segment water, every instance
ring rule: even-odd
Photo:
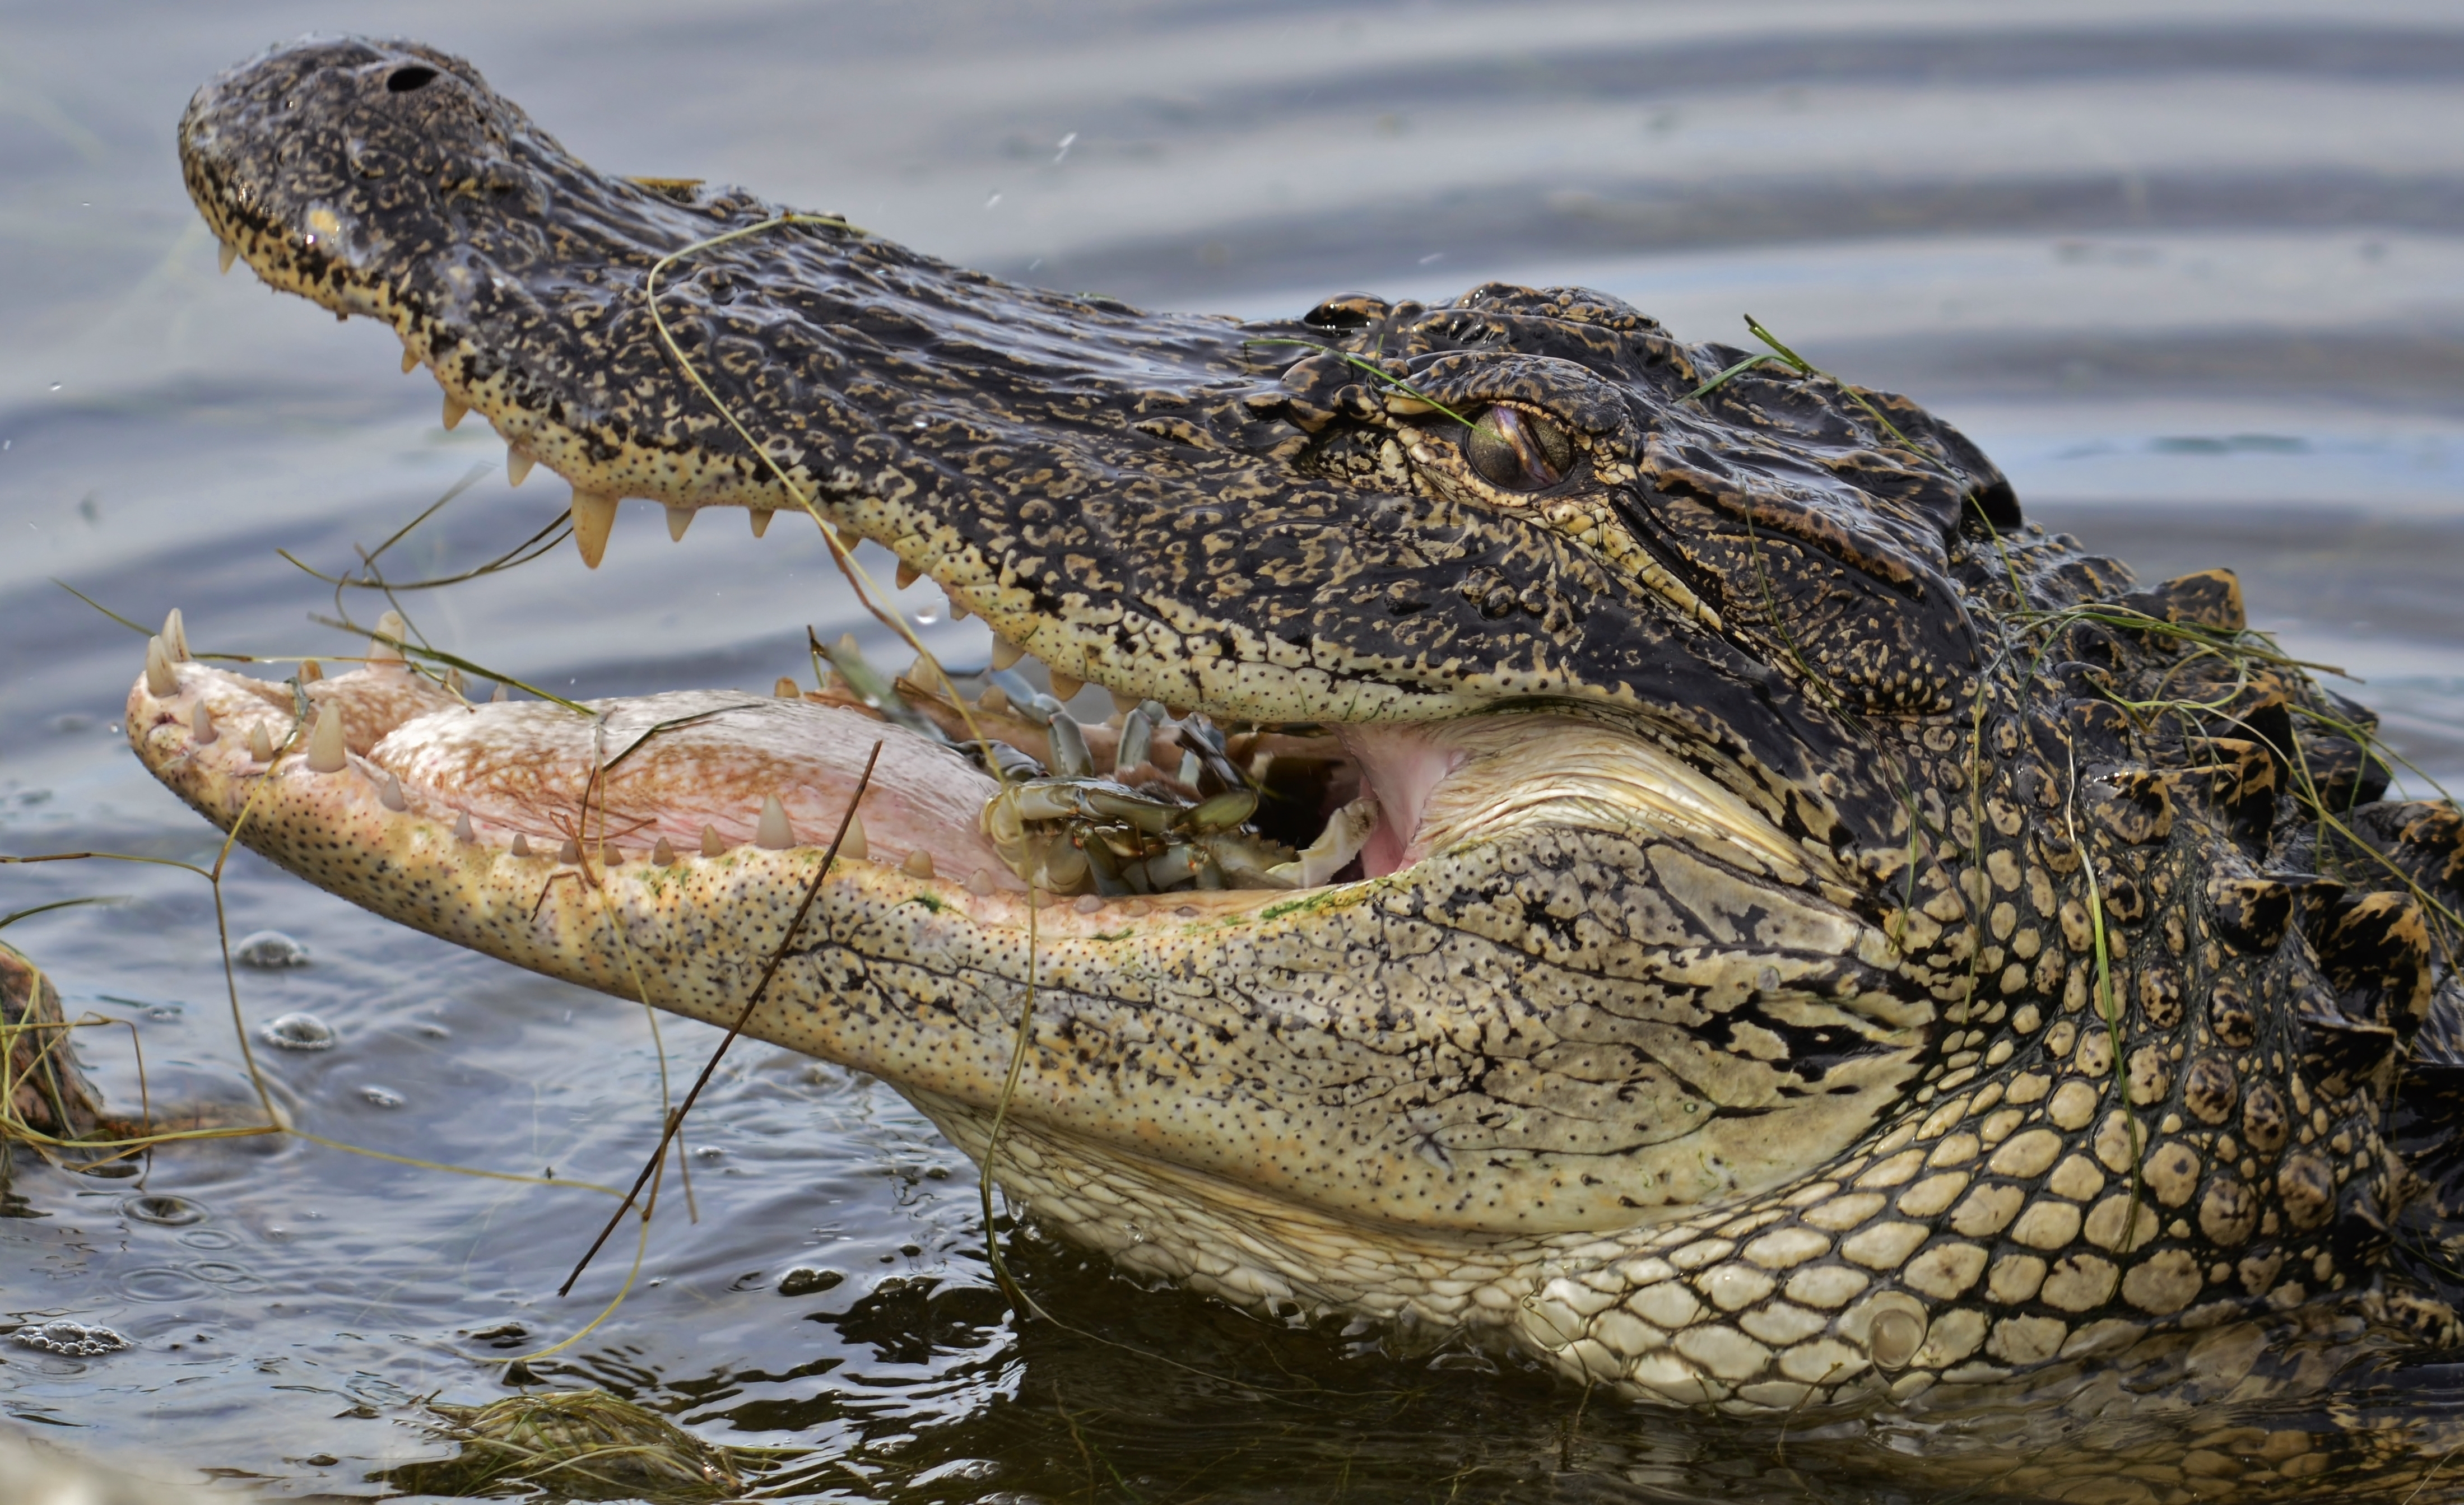
[[[1309,4],[363,6],[350,22],[463,51],[579,153],[613,171],[733,179],[994,273],[1163,306],[1286,315],[1350,287],[1438,298],[1489,277],[1603,286],[1695,336],[1739,339],[1748,310],[1832,371],[1917,394],[2001,459],[2034,515],[2163,574],[2222,562],[2242,570],[2256,623],[2362,678],[2396,746],[2441,779],[2464,770],[2464,22],[2439,5],[1829,5],[1385,6]],[[990,1285],[967,1165],[887,1089],[766,1048],[738,1048],[687,1129],[695,1223],[672,1186],[627,1299],[530,1378],[614,1387],[716,1442],[805,1449],[798,1493],[897,1500],[1861,1497],[1921,1488],[1884,1440],[1628,1409],[1468,1353],[1415,1353],[1377,1331],[1284,1330],[1128,1281],[1028,1236],[1013,1257],[1069,1331],[1014,1321]],[[327,7],[131,5],[0,11],[0,847],[212,859],[211,834],[136,768],[114,723],[143,643],[48,582],[55,577],[143,622],[181,605],[201,649],[355,652],[311,621],[333,598],[273,551],[335,570],[476,468],[479,483],[405,548],[396,572],[457,569],[529,533],[562,505],[547,481],[510,493],[485,425],[442,431],[430,383],[395,377],[392,337],[220,277],[172,166],[171,123],[196,82],[260,45],[333,21]],[[280,1495],[385,1494],[376,1471],[451,1450],[419,1427],[421,1396],[472,1404],[508,1393],[505,1361],[567,1339],[613,1298],[634,1253],[622,1235],[567,1301],[552,1294],[609,1205],[588,1189],[452,1176],[287,1138],[161,1154],[142,1187],[22,1167],[0,1235],[0,1314],[111,1326],[135,1346],[81,1358],[0,1342],[0,1412],[47,1436],[174,1477],[209,1472]],[[705,1058],[715,1032],[528,976],[371,920],[239,854],[225,886],[231,935],[276,928],[312,948],[306,967],[239,971],[237,1007],[272,1093],[303,1130],[396,1154],[578,1183],[627,1180],[656,1137],[660,1087]],[[715,518],[671,547],[649,506],[634,503],[596,574],[566,554],[415,603],[437,640],[571,694],[769,682],[803,670],[804,626],[875,640],[807,534],[781,526],[759,546]],[[118,1101],[136,1101],[133,1033],[156,1101],[248,1099],[206,885],[162,867],[83,863],[0,871],[0,913],[80,894],[121,897],[11,927],[77,1011],[125,1023],[86,1036],[85,1056]],[[984,640],[918,586],[937,652],[975,661]],[[330,1050],[272,1049],[257,1032],[299,1013],[327,1027]]]

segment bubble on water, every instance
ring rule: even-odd
[[[837,1270],[799,1267],[790,1270],[780,1278],[777,1289],[781,1296],[794,1298],[828,1291],[843,1283],[847,1276]]]
[[[268,1043],[283,1049],[298,1051],[321,1051],[333,1048],[338,1042],[338,1034],[317,1015],[302,1012],[296,1012],[279,1016],[265,1027],[260,1036]]]
[[[20,1345],[74,1357],[94,1357],[131,1347],[130,1340],[106,1326],[82,1324],[65,1320],[18,1328],[15,1337]]]
[[[164,1227],[186,1227],[204,1221],[208,1211],[200,1204],[188,1198],[165,1193],[150,1193],[126,1198],[120,1206],[123,1214],[138,1221]]]
[[[262,969],[281,969],[306,966],[311,958],[310,949],[303,943],[276,930],[262,930],[244,937],[233,949],[234,959],[242,965]]]
[[[399,1094],[385,1087],[377,1085],[368,1085],[362,1088],[361,1092],[365,1101],[376,1107],[387,1109],[398,1108],[404,1105],[406,1100]]]

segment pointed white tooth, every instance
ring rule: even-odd
[[[987,687],[979,700],[979,707],[988,713],[998,715],[1006,714],[1010,709],[1010,703],[1006,694],[998,685]]]
[[[969,608],[954,595],[946,597],[949,620],[955,622],[967,620],[971,614]]]
[[[195,745],[209,745],[217,740],[218,734],[209,709],[204,700],[200,699],[193,706],[190,720],[191,742]]]
[[[773,514],[771,509],[752,509],[749,513],[752,534],[758,539],[765,534]]]
[[[713,825],[705,824],[701,834],[701,845],[702,855],[707,858],[716,858],[725,854],[727,847]]]
[[[781,803],[775,794],[766,796],[759,821],[756,843],[765,849],[785,851],[797,845],[794,832]]]
[[[663,867],[672,865],[676,860],[674,851],[668,839],[662,835],[655,842],[652,850],[651,859],[654,864]]]
[[[1112,705],[1117,715],[1125,716],[1141,703],[1138,697],[1125,695],[1116,690],[1108,690]]]
[[[218,272],[226,275],[231,270],[237,256],[238,249],[234,243],[223,239],[218,246]]]
[[[869,846],[864,826],[860,815],[851,815],[840,850],[842,856],[856,859],[867,859],[869,855]]]
[[[270,735],[262,722],[251,725],[248,737],[249,754],[253,761],[262,764],[271,762],[275,754]]]
[[[565,837],[560,845],[557,861],[561,863],[571,865],[580,863],[582,856],[580,845],[573,837]]]
[[[525,835],[517,833],[510,843],[510,854],[519,859],[530,856],[530,848]]]
[[[468,405],[450,393],[443,396],[442,418],[443,426],[449,430],[454,429],[468,412]]]
[[[307,765],[311,772],[321,774],[339,773],[347,765],[347,747],[342,710],[339,705],[328,702],[319,708],[309,741]]]
[[[465,685],[462,673],[457,666],[449,666],[445,678],[446,688],[457,697],[465,697]]]
[[[603,560],[617,509],[618,497],[612,493],[588,491],[576,488],[571,500],[571,514],[575,537],[585,566],[597,569]]]
[[[397,776],[389,771],[379,790],[380,802],[388,810],[402,812],[407,810],[407,801]]]
[[[507,476],[509,487],[518,488],[531,471],[535,464],[534,457],[519,447],[509,446],[507,453]]]
[[[929,852],[919,848],[910,853],[901,864],[901,871],[910,877],[928,880],[935,877],[934,860]]]
[[[370,642],[367,657],[372,662],[404,662],[405,654],[394,643],[407,640],[407,624],[398,611],[389,610],[381,615]]]
[[[167,697],[178,692],[180,683],[161,636],[150,637],[145,652],[144,674],[149,693],[158,698]]]
[[[600,860],[604,867],[612,868],[622,866],[626,861],[626,853],[619,847],[611,843],[603,845],[600,851]]]
[[[991,664],[996,670],[1005,670],[1015,665],[1023,656],[1023,650],[1004,638],[996,635],[993,641],[991,651]]]
[[[167,613],[161,635],[167,654],[173,663],[189,661],[192,657],[185,632],[183,614],[178,608],[173,608]]]
[[[783,676],[777,678],[774,687],[774,698],[785,700],[801,699],[802,693],[796,682],[790,678]]]
[[[902,560],[896,568],[895,580],[897,589],[904,590],[913,585],[920,576],[920,571]]]
[[[1084,682],[1055,669],[1048,671],[1053,696],[1065,704],[1075,698],[1084,687]]]
[[[665,508],[667,524],[671,540],[681,542],[694,517],[696,509],[673,505],[670,505]]]
[[[309,659],[301,662],[297,676],[302,685],[319,682],[323,677],[321,665],[317,660]]]
[[[989,869],[979,867],[966,879],[965,885],[970,892],[979,897],[988,896],[995,890],[997,883]]]
[[[418,368],[419,359],[415,352],[406,346],[401,359],[401,371],[405,374],[408,374]]]
[[[461,842],[468,843],[475,840],[475,832],[469,814],[466,810],[458,813],[454,830],[455,839]]]
[[[499,681],[495,687],[490,697],[491,704],[506,703],[509,699],[507,687],[503,682]]]

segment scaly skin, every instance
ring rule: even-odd
[[[2272,1345],[2286,1331],[2448,1338],[2447,1307],[2390,1254],[2392,1232],[2446,1232],[2435,1093],[2460,1001],[2446,965],[2462,860],[2451,809],[2382,803],[2360,712],[2263,656],[2221,571],[2129,596],[2127,572],[2024,521],[2009,486],[1967,440],[1907,402],[1764,364],[1696,394],[1741,353],[1685,344],[1602,294],[1486,285],[1441,310],[1348,296],[1289,324],[1240,325],[1005,286],[835,224],[781,223],[673,264],[658,296],[688,360],[785,475],[760,461],[657,338],[642,294],[654,262],[775,212],[748,196],[607,179],[574,162],[459,60],[407,44],[323,41],[283,47],[207,85],[181,124],[187,179],[214,231],[271,285],[390,323],[456,401],[570,483],[591,557],[612,496],[781,511],[805,491],[830,524],[882,543],[1060,673],[1230,719],[1337,728],[1392,825],[1360,879],[1297,893],[1245,890],[1031,907],[1014,884],[911,876],[912,850],[959,875],[973,834],[891,821],[832,879],[751,1034],[882,1076],[980,1157],[1034,971],[1033,1028],[996,1173],[1050,1226],[1223,1298],[1485,1327],[1633,1395],[1768,1410],[1989,1388],[2050,1396],[2100,1373],[2189,1400],[2319,1385],[2335,1364]],[[717,1022],[732,1020],[821,856],[811,847],[640,862],[652,834],[693,851],[692,748],[656,740],[596,797],[625,814],[631,862],[549,844],[588,825],[589,723],[540,708],[470,707],[389,664],[306,687],[349,728],[350,756],[251,758],[248,730],[293,736],[291,693],[181,662],[174,643],[131,694],[130,739],[164,781],[271,859],[374,910],[526,967]],[[807,747],[717,779],[739,842],[765,789],[801,788],[800,827],[821,831],[875,737],[896,745],[874,802],[980,801],[996,785],[965,761],[846,709],[777,702],[703,725],[701,751]],[[1507,410],[1538,438],[1506,464],[1455,420]],[[1423,803],[1397,773],[1402,746],[1436,748],[1447,779]],[[2249,1481],[2302,1474],[2281,1447],[2253,1442],[2232,1467]]]

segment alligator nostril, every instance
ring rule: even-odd
[[[396,70],[387,77],[386,88],[389,93],[398,94],[415,91],[426,86],[438,76],[438,70],[423,65],[410,65]]]

